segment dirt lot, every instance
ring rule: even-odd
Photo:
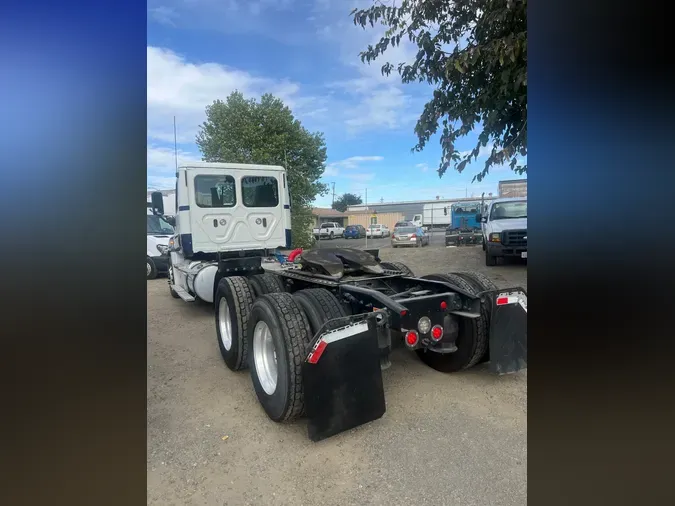
[[[147,452],[148,504],[261,505],[401,505],[406,504],[453,505],[526,505],[527,447],[527,371],[504,377],[492,377],[482,366],[463,373],[447,375],[432,371],[406,350],[397,350],[392,357],[393,366],[383,372],[388,410],[382,419],[319,443],[309,442],[304,421],[282,426],[269,420],[257,402],[248,371],[234,374],[225,367],[218,350],[212,308],[171,299],[165,278],[148,282],[148,447]],[[520,263],[485,268],[481,248],[447,248],[434,246],[420,249],[381,250],[383,260],[406,262],[418,275],[476,269],[489,275],[498,286],[527,285],[526,266]]]

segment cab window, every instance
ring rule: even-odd
[[[263,207],[268,208],[277,207],[279,203],[278,180],[273,177],[247,176],[241,179],[242,199],[245,207]]]
[[[195,184],[195,189],[196,203],[198,207],[207,208],[219,208],[232,207],[236,205],[235,181],[233,177],[228,175],[199,175],[194,178]]]

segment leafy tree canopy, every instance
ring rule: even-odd
[[[206,120],[200,127],[196,141],[205,162],[245,163],[286,166],[291,198],[292,234],[294,247],[308,247],[312,242],[311,227],[313,220],[310,205],[316,197],[327,193],[327,187],[319,181],[325,169],[326,153],[325,142],[322,133],[311,133],[305,129],[281,100],[269,94],[262,95],[259,103],[252,99],[246,100],[241,92],[233,92],[225,101],[217,100],[206,108]]]
[[[349,193],[345,193],[337,198],[331,207],[334,209],[341,212],[345,212],[349,206],[361,204],[363,200],[359,196]]]
[[[492,148],[483,168],[473,179],[480,181],[489,171],[490,167],[507,164],[518,174],[527,173],[527,164],[519,165],[518,156],[527,156],[527,29],[526,20],[527,0],[406,0],[387,2],[378,0],[369,8],[352,10],[353,23],[364,28],[379,23],[389,27],[378,43],[360,54],[362,62],[370,63],[383,55],[389,46],[398,46],[405,38],[419,47],[414,62],[387,62],[382,65],[382,73],[388,75],[396,68],[403,83],[426,82],[435,87],[432,98],[425,106],[415,128],[418,142],[413,151],[421,151],[442,124],[440,139],[442,151],[438,172],[441,178],[451,164],[461,173],[469,162],[477,159],[480,149],[491,144]],[[477,144],[469,154],[462,155],[455,147],[457,140],[472,131],[478,124],[482,127]]]

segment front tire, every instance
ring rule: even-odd
[[[308,320],[301,308],[289,293],[272,293],[260,297],[253,304],[248,332],[249,360],[252,380],[258,399],[269,418],[277,422],[287,422],[299,417],[304,411],[304,393],[302,379],[302,364],[309,351],[310,328]]]
[[[157,276],[157,269],[155,264],[153,260],[148,256],[146,262],[146,279],[149,280],[155,279]]]
[[[497,260],[495,256],[491,255],[490,254],[488,249],[486,247],[485,252],[485,262],[486,266],[495,266],[497,262]]]
[[[181,297],[177,293],[173,288],[174,281],[173,274],[173,269],[170,265],[168,272],[168,282],[171,296],[176,299]]]
[[[219,349],[227,367],[234,371],[245,369],[247,365],[247,358],[248,348],[247,341],[249,321],[253,299],[253,295],[246,278],[238,276],[224,277],[219,281],[214,299],[216,326]]]

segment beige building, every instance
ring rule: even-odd
[[[347,214],[338,211],[330,208],[312,208],[312,214],[314,218],[312,228],[318,228],[321,223],[332,222],[336,222],[343,227],[347,225]]]
[[[405,220],[404,214],[400,212],[393,212],[379,213],[375,210],[369,209],[365,211],[356,211],[348,212],[348,225],[361,225],[367,228],[371,224],[382,224],[391,229],[393,229],[396,222]]]

